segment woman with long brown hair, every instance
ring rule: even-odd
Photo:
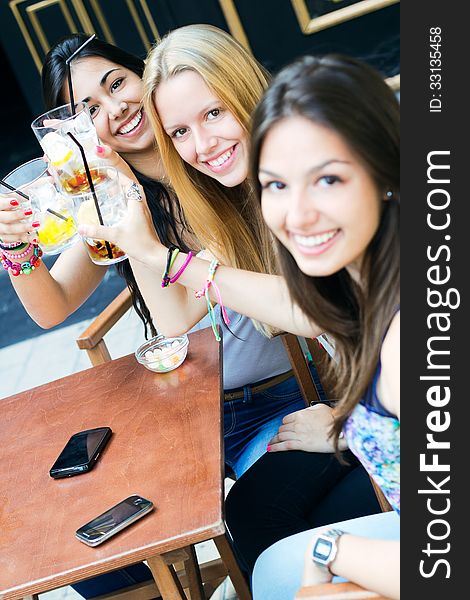
[[[277,252],[292,299],[307,316],[334,337],[337,360],[332,369],[338,400],[332,434],[336,446],[343,430],[350,448],[381,487],[395,512],[338,523],[325,529],[304,532],[281,541],[263,553],[255,566],[253,581],[254,599],[289,600],[299,586],[302,556],[305,551],[304,584],[325,583],[336,574],[393,599],[399,597],[399,510],[400,506],[399,385],[399,209],[399,104],[378,73],[361,62],[343,57],[329,56],[319,59],[307,56],[282,71],[276,78],[255,112],[252,135],[252,165],[264,218],[277,239]]]

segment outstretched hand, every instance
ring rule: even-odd
[[[167,250],[160,242],[154,228],[150,212],[147,205],[143,188],[135,181],[120,172],[119,176],[120,182],[128,201],[128,212],[119,224],[111,227],[98,225],[79,224],[78,230],[81,235],[88,238],[108,241],[118,246],[131,258],[151,266],[150,259],[159,249],[166,255]]]
[[[17,242],[31,242],[35,235],[32,225],[31,219],[27,216],[33,214],[31,210],[25,212],[25,209],[30,207],[24,204],[24,200],[18,195],[13,193],[7,195],[0,195],[0,238],[4,243]]]
[[[268,447],[270,452],[284,451],[289,450],[301,450],[309,452],[317,452],[328,453],[334,451],[334,445],[332,439],[328,438],[333,422],[333,410],[328,406],[324,404],[318,404],[285,416],[276,436],[273,437]]]

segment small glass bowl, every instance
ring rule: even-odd
[[[164,373],[175,369],[181,365],[186,358],[189,341],[187,335],[171,338],[167,338],[163,335],[159,335],[149,340],[140,346],[135,352],[135,356],[138,362],[153,372]]]

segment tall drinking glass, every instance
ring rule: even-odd
[[[51,110],[37,117],[31,124],[32,129],[42,148],[50,161],[52,175],[61,190],[69,194],[80,193],[86,186],[87,179],[82,157],[78,147],[67,133],[71,133],[82,146],[88,158],[90,170],[103,163],[96,155],[95,150],[99,141],[87,104],[79,101],[76,105],[76,113],[72,113],[70,103]]]
[[[59,193],[53,184],[47,170],[47,166],[41,157],[24,163],[2,178],[9,185],[29,196],[29,201],[16,194],[0,184],[0,194],[13,197],[21,201],[18,210],[23,212],[30,208],[32,212],[29,218],[24,219],[25,223],[38,221],[39,225],[36,229],[40,247],[45,254],[57,254],[72,246],[80,239],[72,215],[72,203],[67,197]]]
[[[127,200],[123,192],[119,181],[118,172],[115,168],[102,165],[94,169],[93,178],[96,200],[88,184],[81,193],[76,193],[71,196],[75,221],[79,225],[83,224],[115,226],[127,216]],[[124,252],[117,246],[109,242],[83,237],[84,244],[93,263],[100,265],[108,265],[117,263],[127,258]],[[97,201],[102,220],[101,224],[96,206]]]

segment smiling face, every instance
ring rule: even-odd
[[[83,100],[87,102],[100,140],[125,157],[127,155],[151,150],[154,142],[154,135],[149,122],[141,106],[143,90],[141,78],[134,72],[108,60],[100,57],[88,57],[72,62],[72,75],[74,94],[77,101]],[[67,83],[64,87],[64,96],[69,99]]]
[[[228,110],[207,85],[199,74],[190,70],[186,70],[159,84],[154,97],[156,108],[165,131],[172,141],[176,150],[183,160],[199,171],[215,179],[228,188],[242,183],[246,179],[248,170],[247,137],[243,128],[232,113]]]
[[[293,256],[302,272],[311,276],[329,276],[345,267],[358,282],[363,256],[379,225],[381,205],[380,195],[373,179],[342,138],[338,134],[303,117],[297,116],[281,120],[270,129],[262,145],[259,164],[259,178],[262,189],[262,212],[268,226]]]

